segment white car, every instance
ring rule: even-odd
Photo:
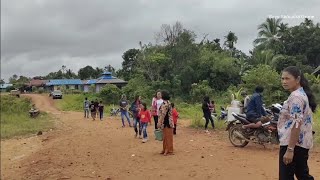
[[[56,90],[51,93],[53,99],[62,99],[62,92],[60,90]]]

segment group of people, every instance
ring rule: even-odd
[[[93,100],[90,102],[87,97],[86,97],[83,104],[84,112],[84,118],[89,118],[90,115],[88,114],[91,114],[92,119],[94,122],[97,116],[102,122],[103,118],[104,110],[104,106],[102,101],[99,102],[97,98],[94,102]]]
[[[281,77],[281,81],[283,88],[291,93],[287,100],[283,104],[280,114],[277,126],[280,144],[279,161],[279,180],[293,180],[295,175],[298,179],[309,180],[315,179],[309,173],[308,163],[309,149],[313,147],[312,114],[316,110],[317,104],[308,84],[308,80],[304,76],[300,69],[294,66],[290,66],[282,71]],[[147,142],[148,139],[147,130],[148,123],[151,125],[151,118],[153,117],[155,130],[160,128],[163,133],[163,149],[160,154],[167,155],[173,153],[173,136],[176,132],[178,114],[174,108],[174,104],[170,102],[170,97],[168,91],[158,91],[152,101],[151,106],[151,111],[148,110],[146,103],[141,102],[141,97],[137,96],[129,109],[133,112],[134,127],[135,137],[140,137],[143,132],[143,142]],[[251,128],[258,128],[262,126],[262,120],[266,113],[263,106],[262,94],[264,90],[262,86],[257,86],[253,95],[250,97],[245,94],[244,110],[247,118],[253,123],[243,126],[244,129]],[[206,95],[202,104],[202,109],[206,122],[205,126],[206,132],[210,121],[213,128],[215,127],[211,114],[215,109],[214,102],[210,100]],[[126,117],[130,127],[131,125],[128,110],[129,103],[124,95],[119,103],[121,110],[121,114],[123,127],[125,126],[124,117]],[[99,106],[92,102],[88,105],[93,113],[98,109]]]
[[[129,103],[125,95],[123,95],[119,103],[121,115],[122,123],[122,127],[125,127],[125,118],[128,122],[128,126],[133,127],[135,133],[133,137],[142,139],[142,142],[145,143],[148,141],[147,127],[152,124],[151,120],[153,117],[154,127],[155,130],[161,129],[163,133],[163,150],[160,154],[167,155],[173,153],[173,135],[177,133],[176,128],[179,115],[173,103],[170,102],[170,96],[168,91],[164,90],[165,91],[157,91],[156,95],[153,98],[151,104],[151,109],[149,110],[146,103],[142,101],[141,96],[136,96],[134,100],[129,107]],[[132,111],[133,120],[133,124],[131,124],[128,110]]]
[[[121,116],[122,123],[122,127],[126,126],[125,120],[127,120],[129,127],[133,127],[135,133],[133,137],[142,139],[142,142],[145,143],[148,141],[147,126],[152,124],[151,120],[153,117],[154,127],[155,130],[161,130],[163,134],[163,149],[160,154],[167,155],[173,153],[173,135],[177,134],[177,123],[179,116],[179,114],[174,104],[170,102],[170,95],[168,91],[164,90],[165,91],[157,91],[156,95],[153,97],[150,110],[145,102],[142,102],[141,96],[136,96],[134,101],[130,104],[127,99],[126,95],[122,95],[121,99],[119,102],[119,109]],[[104,107],[102,101],[98,102],[98,100],[90,102],[86,97],[84,103],[84,117],[89,119],[89,111],[93,120],[97,117],[98,113],[101,121],[103,118],[103,111]],[[129,113],[131,111],[133,118],[133,123],[131,124]]]

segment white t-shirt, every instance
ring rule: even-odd
[[[160,99],[153,98],[152,105],[153,106],[155,101],[156,101],[156,105],[157,109],[156,108],[157,112],[158,117],[159,115],[159,109],[163,102],[163,101],[164,100]]]

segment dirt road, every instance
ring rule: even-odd
[[[185,127],[178,127],[177,134],[174,138],[175,155],[165,157],[159,154],[163,143],[154,140],[153,125],[148,128],[149,141],[143,145],[140,139],[135,139],[133,128],[121,128],[120,118],[106,118],[102,121],[93,121],[83,118],[83,113],[73,112],[60,112],[55,108],[52,100],[47,97],[39,95],[31,95],[34,101],[41,110],[52,112],[57,118],[57,128],[40,136],[28,138],[1,141],[1,179],[37,179],[41,180],[48,179],[109,179],[114,180],[121,179],[139,180],[172,179],[176,180],[195,179],[210,179],[229,180],[240,179],[251,180],[277,179],[278,169],[278,148],[269,147],[265,149],[259,145],[250,144],[243,149],[235,148],[229,143],[225,131],[213,131],[209,134],[205,134],[202,130],[196,130]],[[320,179],[320,152],[318,146],[310,152],[310,165],[311,173],[316,179]]]

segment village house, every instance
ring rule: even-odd
[[[52,80],[48,80],[45,85],[48,91],[58,90],[62,88],[62,87],[66,89],[81,90],[82,88],[83,83],[82,82],[80,79],[50,79]]]
[[[90,87],[94,88],[95,92],[100,92],[100,91],[105,85],[109,84],[113,84],[117,86],[119,88],[121,88],[127,84],[127,82],[121,79],[119,79],[113,76],[111,72],[110,72],[107,71],[103,73],[102,76],[97,79],[87,80],[83,81],[83,90],[84,92],[88,92],[90,91]]]
[[[6,91],[8,87],[12,87],[13,85],[14,84],[3,83],[5,84],[0,84],[0,90],[1,92],[5,92]]]

